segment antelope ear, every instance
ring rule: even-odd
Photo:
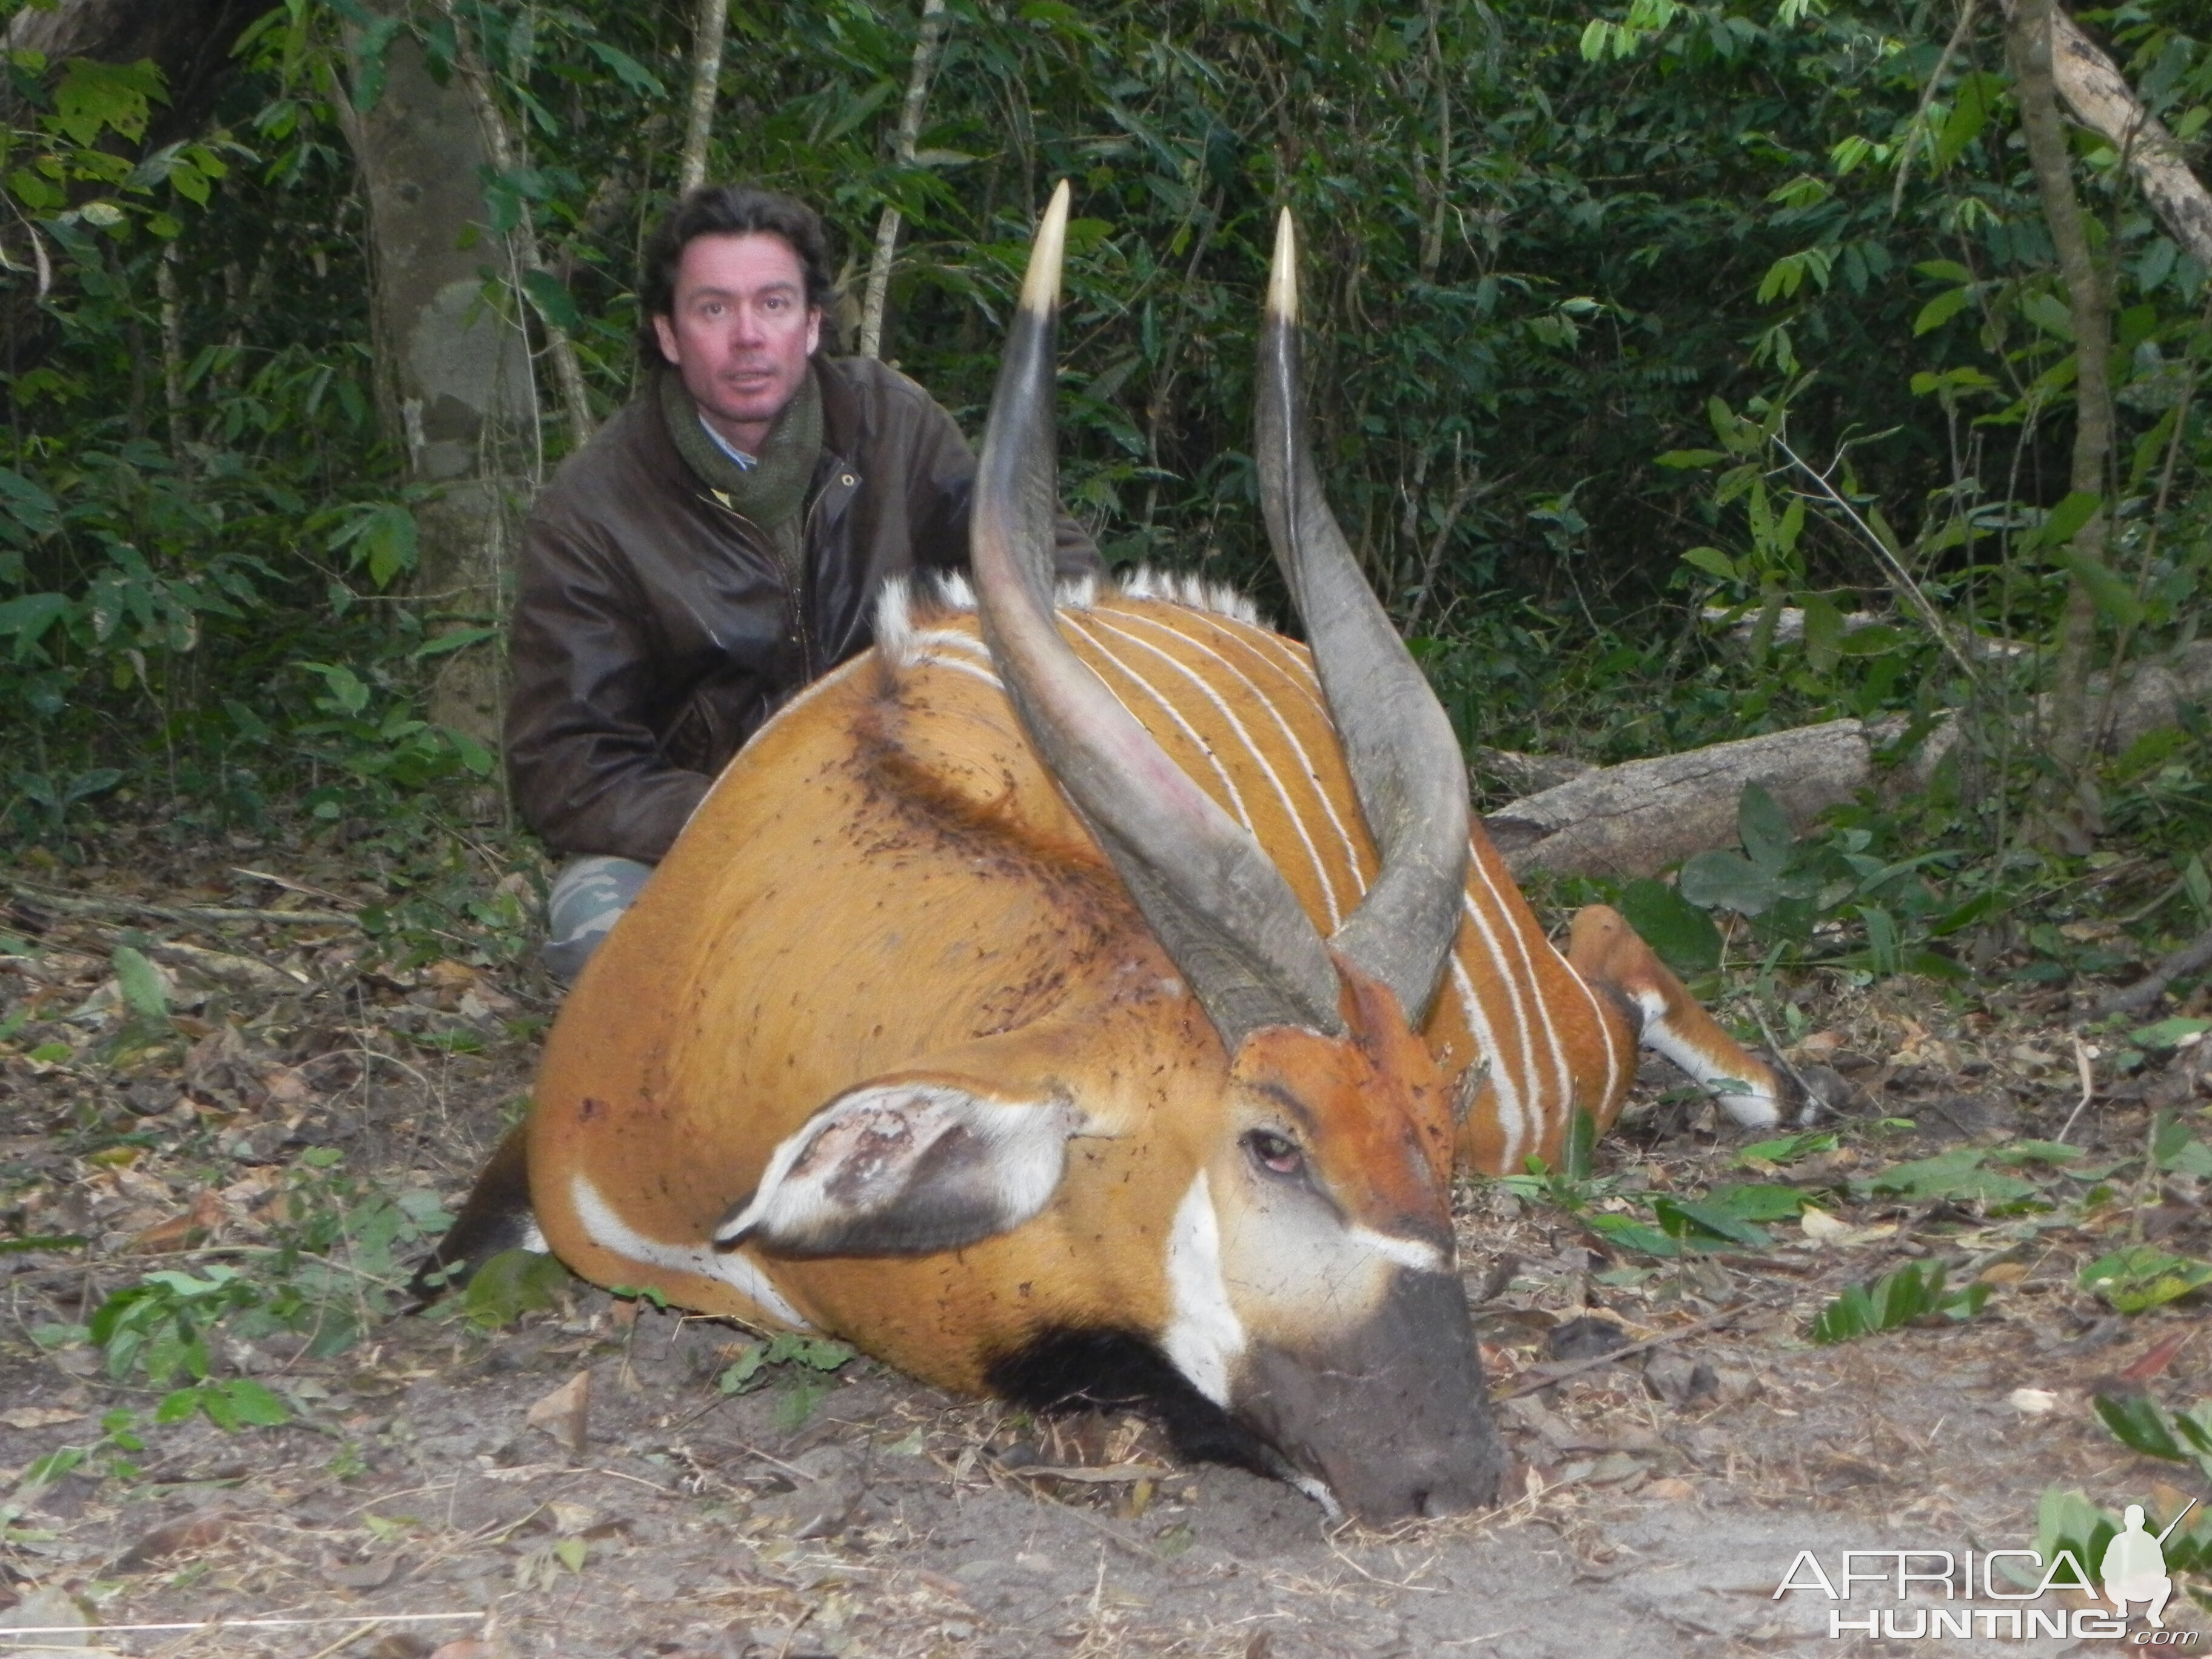
[[[749,1241],[781,1254],[800,1256],[922,1255],[957,1249],[1012,1230],[1033,1217],[1047,1205],[1065,1172],[1067,1139],[1082,1127],[1081,1114],[1061,1100],[1012,1101],[980,1093],[963,1079],[921,1078],[871,1083],[834,1099],[776,1148],[753,1195],[739,1203],[712,1236],[725,1249]]]

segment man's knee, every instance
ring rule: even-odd
[[[557,872],[548,902],[548,937],[540,957],[550,975],[565,982],[573,981],[600,942],[633,902],[654,868],[641,861],[605,855],[592,855],[571,860]]]

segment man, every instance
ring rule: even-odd
[[[641,279],[641,349],[652,368],[643,393],[561,467],[526,522],[512,639],[507,762],[522,817],[566,863],[550,897],[547,967],[569,979],[636,893],[732,755],[793,692],[872,643],[875,599],[890,576],[965,566],[975,458],[951,416],[909,380],[874,361],[817,356],[831,286],[819,218],[793,198],[745,186],[703,186],[678,203],[647,243]],[[1091,542],[1063,514],[1055,561],[1063,577],[1101,569]]]

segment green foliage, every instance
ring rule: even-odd
[[[1834,1151],[1839,1144],[1839,1137],[1831,1131],[1807,1131],[1784,1137],[1757,1142],[1742,1148],[1736,1161],[1747,1165],[1784,1165],[1808,1157]]]
[[[725,1396],[749,1393],[767,1385],[772,1378],[781,1378],[783,1392],[777,1413],[777,1426],[788,1433],[804,1424],[829,1387],[827,1377],[857,1358],[854,1350],[834,1340],[786,1332],[751,1344],[717,1376],[716,1388]]]
[[[1976,1284],[1958,1291],[1945,1291],[1946,1271],[1938,1264],[1913,1263],[1866,1284],[1852,1285],[1825,1307],[1814,1321],[1810,1334],[1814,1344],[1829,1345],[1878,1332],[1902,1328],[1923,1318],[1938,1316],[1959,1322],[1978,1313],[1990,1294],[1990,1286]]]
[[[247,1377],[222,1380],[204,1380],[170,1393],[155,1407],[155,1421],[161,1424],[178,1423],[201,1413],[223,1431],[234,1432],[244,1427],[281,1427],[290,1420],[290,1413],[283,1401],[265,1386]]]
[[[2205,1478],[2212,1480],[2212,1399],[2200,1401],[2193,1409],[2170,1413],[2147,1395],[2099,1395],[2093,1396],[2094,1410],[2113,1436],[2130,1449],[2150,1457],[2194,1465]]]
[[[2179,1046],[2184,1039],[2200,1036],[2208,1030],[2212,1030],[2212,1021],[2185,1017],[2172,1017],[2136,1030],[2129,1034],[2129,1042],[2148,1048],[2171,1049]]]
[[[105,1350],[107,1374],[119,1382],[141,1370],[150,1385],[165,1389],[180,1370],[196,1381],[207,1379],[211,1363],[206,1339],[210,1330],[235,1311],[263,1305],[264,1292],[232,1267],[217,1263],[202,1278],[184,1271],[165,1270],[150,1273],[138,1284],[112,1294],[92,1316],[88,1329],[90,1342]]]
[[[82,1469],[89,1469],[103,1477],[135,1478],[140,1471],[134,1459],[146,1449],[136,1412],[118,1407],[102,1415],[100,1437],[89,1445],[64,1445],[32,1461],[20,1474],[9,1494],[0,1500],[0,1547],[39,1546],[52,1542],[55,1535],[50,1529],[24,1524],[23,1517],[30,1504],[57,1481]]]
[[[2077,1490],[2063,1489],[2054,1485],[2046,1488],[2039,1504],[2036,1550],[2040,1566],[2006,1558],[2000,1564],[2000,1570],[2022,1587],[2034,1588],[2046,1572],[2067,1573],[2066,1561],[2070,1561],[2072,1579],[2094,1586],[2098,1581],[2091,1575],[2103,1559],[2103,1553],[2123,1526],[2121,1517],[2099,1509]]]
[[[2203,1178],[2212,1176],[2212,1148],[2192,1134],[2187,1123],[2176,1115],[2160,1113],[2154,1116],[2151,1158],[2159,1171]]]
[[[111,956],[122,1001],[131,1023],[143,1027],[166,1032],[169,1028],[169,1007],[167,990],[156,969],[143,952],[128,945],[117,945]]]
[[[2134,1245],[2107,1254],[2083,1267],[2080,1283],[2121,1313],[2134,1314],[2179,1299],[2212,1283],[2212,1265],[2169,1253],[2150,1245]]]
[[[1804,1210],[1806,1195],[1794,1188],[1765,1183],[1724,1183],[1700,1197],[1626,1190],[1617,1178],[1591,1174],[1592,1147],[1586,1144],[1557,1171],[1548,1169],[1540,1158],[1530,1158],[1526,1174],[1501,1177],[1501,1184],[1522,1199],[1548,1204],[1574,1217],[1609,1247],[1662,1259],[1771,1246],[1766,1224],[1793,1220]]]
[[[1869,810],[1842,811],[1819,831],[1800,839],[1767,791],[1753,781],[1744,787],[1737,814],[1741,851],[1715,850],[1697,854],[1683,864],[1673,896],[1677,908],[1700,912],[1729,910],[1752,921],[1751,938],[1768,951],[1769,966],[1785,960],[1848,963],[1870,976],[1913,972],[1950,980],[1963,976],[1953,959],[1929,946],[1986,915],[1994,902],[1982,896],[1959,904],[1930,880],[1960,861],[1960,854],[1945,848],[1895,859],[1883,856],[1886,842],[1910,832],[1904,822]],[[1679,967],[1660,940],[1680,938],[1684,924],[1662,915],[1659,938],[1644,937]],[[1629,918],[1643,932],[1638,914],[1651,915],[1659,907],[1645,899]],[[1863,945],[1852,939],[1844,921],[1856,922]]]
[[[1893,1165],[1857,1184],[1869,1193],[1919,1202],[1944,1201],[1986,1205],[2001,1211],[2040,1197],[2042,1189],[2038,1183],[1988,1167],[1991,1158],[1985,1149],[1962,1146],[1926,1158]]]
[[[2059,1564],[2062,1555],[2072,1558],[2080,1581],[2096,1587],[2106,1550],[2125,1525],[2123,1516],[2093,1504],[2081,1492],[2053,1486],[2046,1488],[2039,1504],[2036,1548],[2046,1571],[2055,1567],[2063,1576],[2068,1569]],[[2147,1526],[2155,1534],[2177,1520],[2161,1548],[2168,1573],[2197,1575],[2212,1568],[2212,1520],[2199,1508],[2185,1517],[2166,1517],[2164,1522],[2147,1514]],[[2043,1574],[2027,1570],[2027,1564],[2004,1559],[1999,1568],[2023,1588],[2035,1588]],[[2205,1599],[2200,1589],[2190,1593],[2202,1603]]]
[[[1285,610],[1255,514],[1249,446],[1253,328],[1275,207],[1300,215],[1321,471],[1356,552],[1468,741],[1620,759],[1837,716],[1903,720],[1893,760],[1959,707],[1968,732],[1924,806],[1847,808],[1795,838],[1747,797],[1740,848],[1617,896],[1632,924],[1686,975],[1715,971],[1728,915],[1772,971],[1949,975],[2005,957],[2027,978],[2103,971],[2120,957],[2067,939],[2045,903],[2087,872],[2016,856],[2021,798],[2038,760],[2000,736],[2048,677],[2045,642],[2072,582],[2099,608],[2101,660],[2133,659],[2191,637],[2212,553],[2206,275],[2145,209],[2118,155],[2078,134],[2082,186],[2112,271],[2120,453],[2102,499],[2065,495],[2072,328],[2032,184],[2020,165],[1997,13],[1966,27],[1898,4],[1641,0],[1595,6],[981,4],[955,8],[914,158],[891,147],[920,13],[904,0],[830,0],[741,13],[709,172],[787,188],[822,207],[854,289],[886,207],[903,216],[887,353],[977,428],[1033,215],[1054,177],[1074,184],[1060,428],[1062,491],[1112,557],[1204,568]],[[318,836],[438,822],[442,798],[480,796],[498,771],[489,749],[424,719],[423,690],[447,655],[484,642],[486,619],[446,616],[416,579],[435,493],[402,484],[404,412],[377,410],[364,252],[373,235],[343,130],[386,94],[388,53],[411,37],[442,78],[481,76],[517,140],[512,164],[481,178],[482,305],[572,338],[602,414],[633,391],[634,250],[672,187],[666,108],[689,75],[684,9],[480,0],[388,17],[349,0],[287,0],[245,33],[235,83],[204,132],[155,143],[168,93],[149,67],[12,58],[0,269],[27,323],[3,377],[12,418],[0,452],[0,836],[70,849],[93,812],[140,811],[193,835],[298,810]],[[2212,924],[2212,766],[2191,726],[2132,749],[2100,780],[2107,831],[2180,882],[2145,925]],[[2212,60],[2185,0],[2153,0],[2095,21],[2147,105],[2188,143],[2212,118]],[[380,945],[416,957],[482,928],[508,949],[512,907],[440,892],[392,906]],[[528,224],[545,259],[527,271],[496,240]],[[1746,629],[1741,651],[1694,619],[1709,603]],[[2093,505],[2110,527],[2101,550],[2071,543]]]
[[[1674,888],[1646,878],[1626,883],[1620,893],[1620,908],[1625,920],[1673,970],[1688,978],[1715,971],[1721,964],[1723,948],[1720,934],[1708,915]]]
[[[572,1282],[567,1268],[551,1254],[517,1249],[494,1255],[472,1274],[460,1297],[452,1299],[459,1315],[480,1330],[489,1332],[515,1322],[526,1313],[547,1310],[556,1306]]]
[[[449,1220],[432,1194],[411,1191],[392,1194],[342,1174],[336,1154],[311,1148],[286,1175],[276,1247],[245,1255],[244,1265],[213,1261],[201,1272],[160,1268],[108,1296],[84,1326],[48,1328],[33,1334],[52,1346],[83,1340],[103,1351],[107,1376],[167,1391],[156,1409],[156,1421],[171,1422],[200,1413],[226,1430],[287,1421],[282,1402],[251,1378],[222,1378],[217,1337],[246,1345],[282,1333],[302,1339],[306,1354],[322,1358],[343,1351],[400,1306],[407,1266]]]

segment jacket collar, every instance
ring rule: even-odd
[[[869,427],[861,400],[836,360],[816,356],[814,374],[821,393],[821,447],[811,483],[810,518],[834,524],[865,481],[852,459],[865,449]],[[665,370],[656,366],[637,398],[650,406],[640,424],[653,469],[670,489],[687,498],[704,499],[707,488],[684,458],[659,404],[658,380]]]

